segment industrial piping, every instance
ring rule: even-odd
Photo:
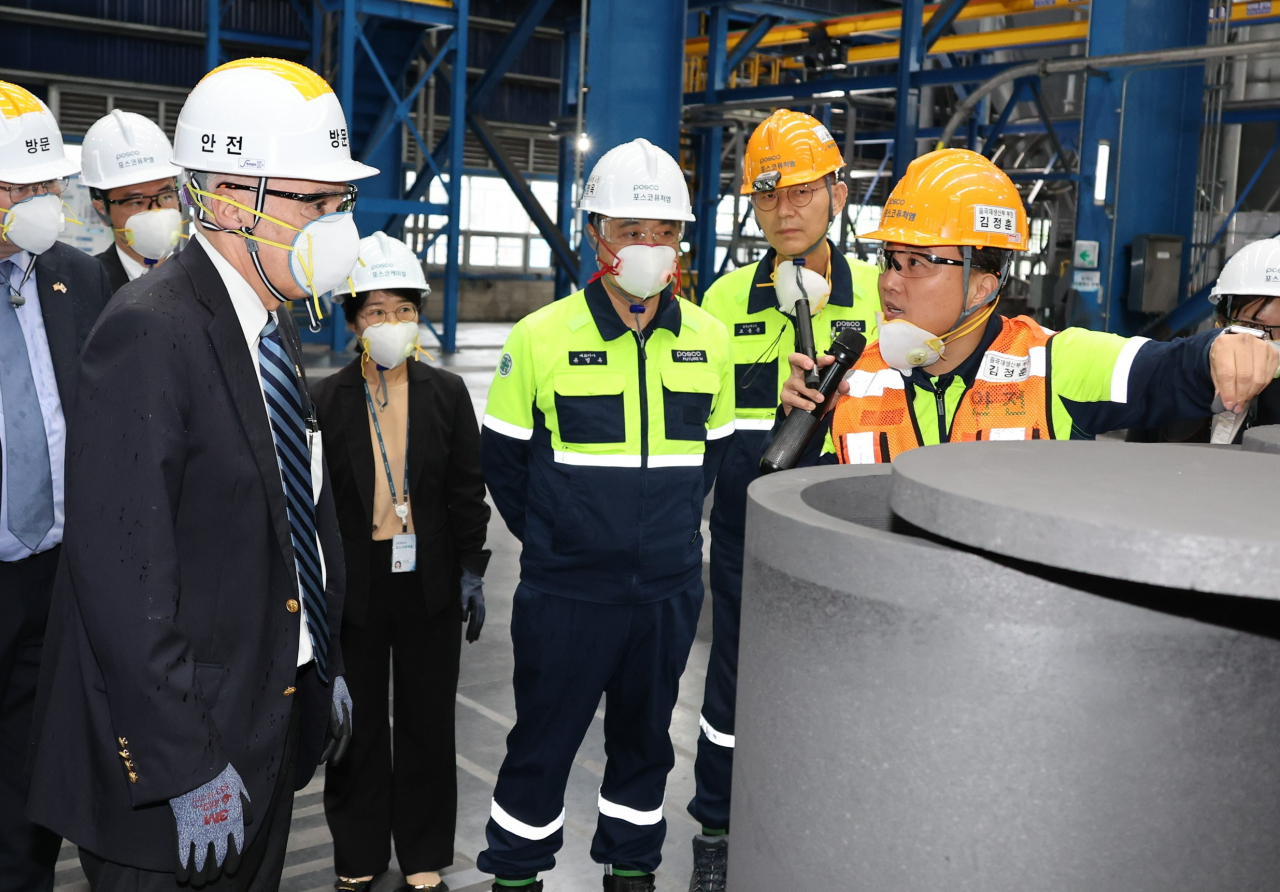
[[[972,91],[953,113],[943,130],[936,148],[944,148],[980,102],[998,88],[1019,78],[1038,74],[1042,78],[1051,74],[1079,72],[1092,68],[1112,68],[1171,62],[1195,62],[1212,58],[1244,56],[1268,52],[1280,52],[1280,39],[1241,43],[1177,48],[1137,53],[1075,57],[1031,62],[1008,69],[986,81]]]

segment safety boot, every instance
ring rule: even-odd
[[[655,875],[651,873],[640,876],[620,876],[608,874],[603,877],[603,892],[655,892]]]
[[[710,836],[699,834],[692,840],[694,865],[688,892],[726,892],[729,839],[728,835]]]

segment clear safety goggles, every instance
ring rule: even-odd
[[[891,268],[901,276],[910,278],[929,277],[939,274],[945,265],[964,267],[963,259],[946,258],[926,252],[895,249],[882,249],[878,252],[877,263],[878,269],[882,274]]]
[[[676,247],[682,239],[684,232],[684,222],[675,221],[599,218],[597,222],[599,236],[605,241],[613,245],[623,246],[632,245],[660,245]]]
[[[314,220],[329,214],[349,212],[353,210],[358,196],[358,188],[354,185],[349,184],[341,191],[335,191],[311,193],[298,193],[272,189],[263,189],[264,194],[298,202],[303,205],[301,214],[305,219]],[[258,187],[242,184],[224,182],[219,184],[219,188],[254,192],[258,192]]]

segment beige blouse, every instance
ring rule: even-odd
[[[386,392],[387,406],[379,405],[383,395],[382,386],[370,387],[395,488],[397,497],[402,503],[408,497],[402,492],[405,478],[406,423],[408,414],[408,380],[398,385],[388,384]],[[388,540],[405,530],[401,520],[395,513],[377,433],[370,415],[369,428],[374,464],[374,493],[372,511],[373,524],[372,539],[376,541]],[[412,510],[409,511],[407,532],[414,533]]]

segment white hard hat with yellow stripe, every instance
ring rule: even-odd
[[[273,177],[345,183],[377,174],[377,169],[351,159],[348,127],[341,105],[329,84],[315,72],[297,63],[271,58],[246,58],[227,63],[208,73],[191,92],[180,113],[174,140],[174,163],[188,170],[266,178]]]
[[[43,102],[24,88],[4,81],[0,81],[0,181],[16,185],[31,184],[73,175],[79,172],[79,165],[65,155],[61,133],[53,114]]]

